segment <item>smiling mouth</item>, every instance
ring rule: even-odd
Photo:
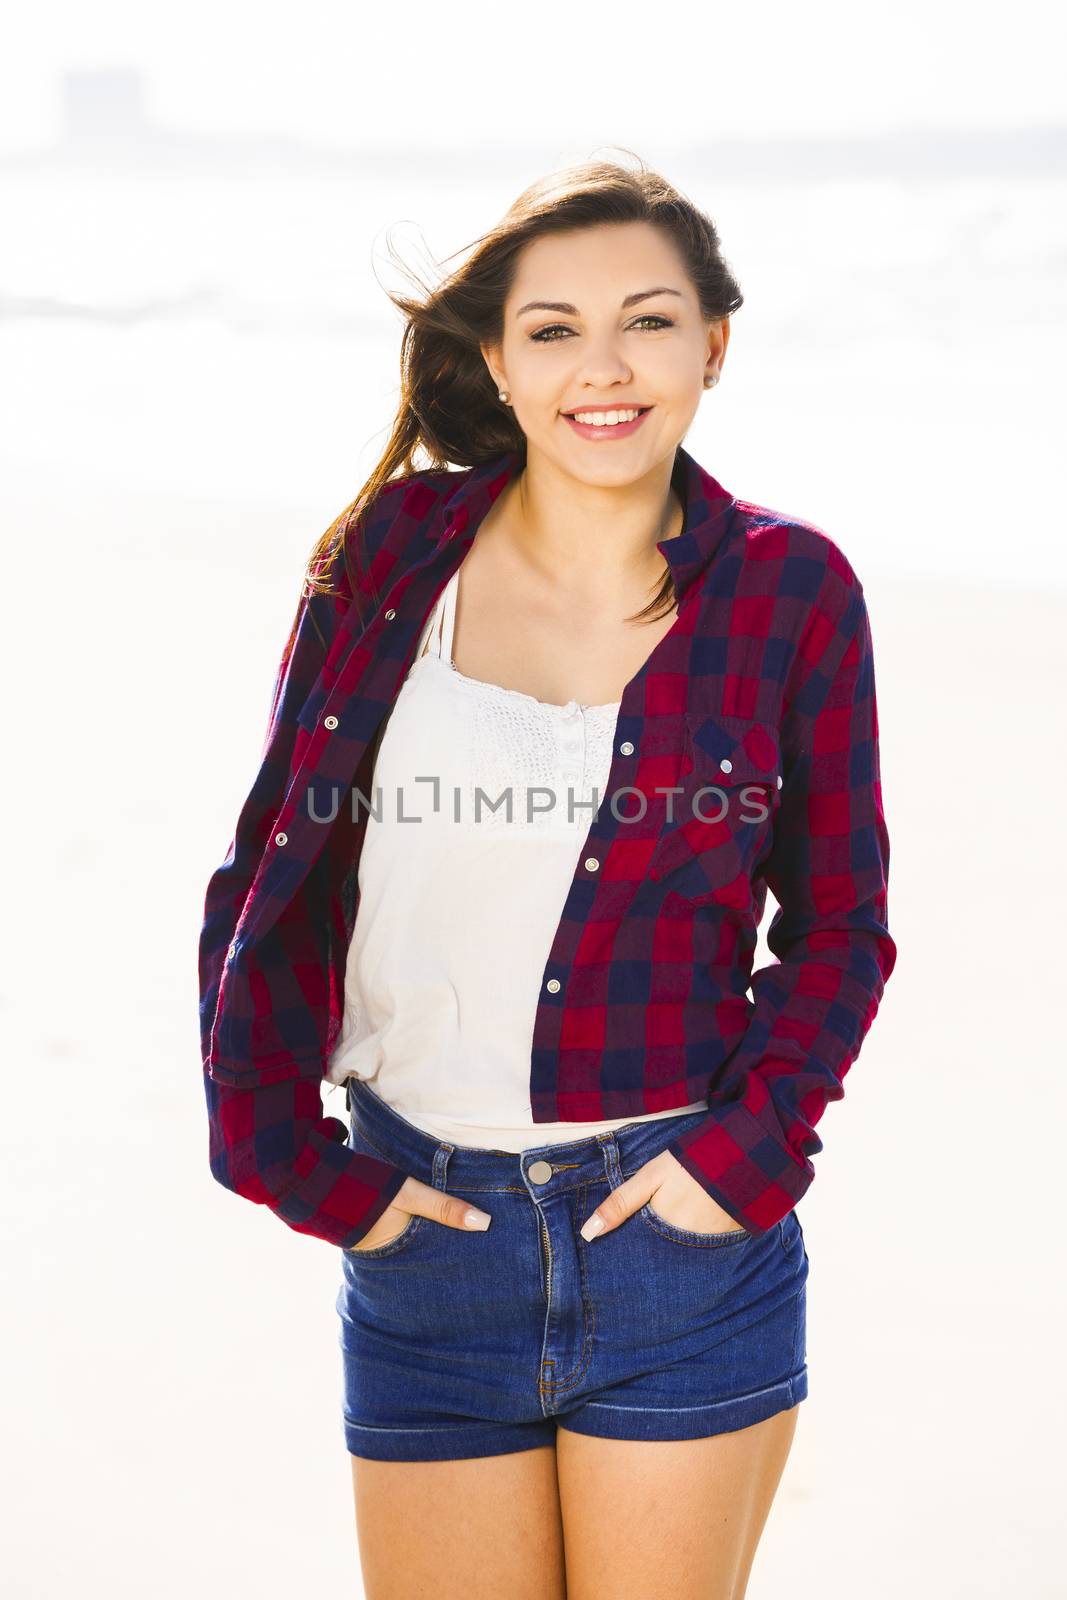
[[[639,414],[649,411],[651,406],[627,405],[601,406],[602,407],[591,406],[583,407],[560,413],[565,417],[574,421],[578,416],[605,416],[627,412],[635,411]]]
[[[611,407],[603,411],[584,409],[579,413],[560,412],[562,419],[570,424],[573,434],[587,442],[600,443],[627,439],[637,432],[652,407],[648,406]],[[578,420],[582,415],[599,417],[605,420],[593,422]]]

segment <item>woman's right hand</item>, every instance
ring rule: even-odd
[[[347,1248],[349,1254],[387,1244],[401,1233],[412,1215],[419,1215],[446,1226],[483,1231],[490,1225],[490,1216],[456,1197],[412,1177],[408,1176],[392,1201],[356,1245]]]

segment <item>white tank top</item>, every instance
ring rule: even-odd
[[[429,618],[413,663],[389,713],[377,753],[369,799],[382,815],[368,814],[358,873],[360,896],[347,958],[343,1026],[327,1070],[328,1081],[361,1078],[392,1108],[419,1129],[455,1144],[521,1151],[645,1121],[707,1109],[704,1103],[595,1122],[533,1122],[529,1092],[533,1028],[543,973],[584,840],[606,788],[619,705],[556,704],[460,674],[451,660],[458,568]]]

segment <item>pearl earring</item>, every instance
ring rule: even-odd
[[[704,388],[710,388],[718,382],[718,375],[710,375],[704,379]]]
[[[508,391],[502,388],[498,393],[498,398],[502,403],[507,404],[510,402],[510,397]]]

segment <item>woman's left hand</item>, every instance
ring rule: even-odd
[[[730,1231],[745,1231],[728,1212],[715,1201],[669,1150],[664,1150],[645,1164],[610,1193],[581,1226],[582,1237],[589,1240],[615,1228],[645,1204],[651,1202],[655,1212],[667,1222],[690,1231],[712,1233]]]

